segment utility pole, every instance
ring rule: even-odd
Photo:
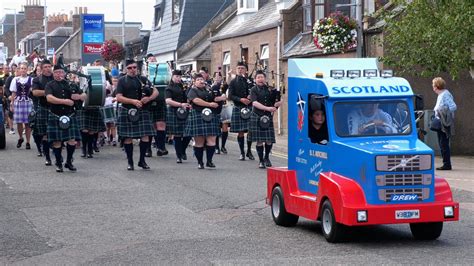
[[[45,37],[44,42],[45,50],[44,52],[47,59],[48,56],[47,37],[47,35],[48,20],[47,15],[47,1],[45,0],[44,3],[44,39]]]
[[[125,46],[125,6],[124,1],[126,0],[122,0],[122,44],[124,48]]]

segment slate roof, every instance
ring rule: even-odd
[[[5,16],[1,19],[0,24],[3,24],[3,30],[4,34],[10,30],[13,30],[14,28],[14,14],[5,14]],[[16,21],[17,19],[17,25],[23,21],[24,19],[24,13],[17,13],[16,16],[17,16]]]
[[[73,28],[71,27],[57,27],[57,28],[50,32],[47,36],[50,37],[66,37],[70,36],[73,32]]]
[[[210,51],[211,43],[208,39],[205,39],[193,47],[190,51],[182,56],[178,59],[178,63],[182,63],[190,61],[199,60],[211,60],[211,55]]]
[[[313,38],[311,33],[299,33],[299,34],[286,44],[285,43],[283,54],[283,58],[296,57],[301,57],[306,56],[312,54],[322,53],[322,50],[316,47],[313,42]]]
[[[257,32],[277,27],[280,19],[280,14],[275,1],[268,1],[261,6],[258,11],[251,15],[250,17],[246,18],[244,22],[240,22],[237,15],[214,36],[209,40],[214,41],[236,37],[246,35]]]
[[[148,48],[148,53],[159,54],[177,50],[182,45],[191,38],[217,14],[222,11],[228,6],[234,2],[234,0],[182,0],[180,19],[178,23],[172,24],[172,12],[171,8],[172,4],[172,0],[157,0],[156,4],[164,4],[164,9],[161,27],[156,30],[152,30],[150,36],[150,40]]]

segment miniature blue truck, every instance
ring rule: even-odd
[[[379,70],[377,59],[373,58],[358,59],[290,59],[288,63],[288,168],[276,167],[267,169],[267,202],[271,207],[273,219],[277,225],[292,226],[297,223],[299,216],[314,220],[320,220],[324,237],[330,242],[339,242],[350,226],[409,223],[412,234],[417,239],[437,239],[442,232],[443,222],[459,220],[459,204],[453,201],[451,190],[446,180],[435,176],[434,169],[434,151],[418,138],[415,120],[416,105],[422,105],[422,101],[417,100],[410,85],[405,79],[391,76],[391,72]],[[314,115],[318,110],[325,115],[326,140],[316,142],[311,138],[316,127]]]

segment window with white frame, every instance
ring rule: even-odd
[[[161,4],[159,4],[154,7],[155,8],[154,19],[154,29],[159,29],[161,26],[162,22],[163,10],[163,6],[164,2]]]
[[[269,46],[268,44],[266,45],[262,45],[261,48],[261,54],[260,58],[262,66],[265,70],[269,65]]]
[[[243,13],[250,12],[254,12],[258,10],[258,0],[238,0],[238,14]]]
[[[175,23],[179,22],[180,17],[181,5],[181,0],[172,0],[172,23]]]
[[[224,52],[223,57],[223,64],[222,62],[223,70],[223,76],[226,77],[227,77],[228,73],[230,73],[231,69],[231,63],[230,52]]]

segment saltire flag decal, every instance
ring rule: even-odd
[[[298,93],[298,99],[297,103],[298,109],[298,116],[297,127],[300,132],[302,131],[304,123],[304,118],[305,102],[302,98],[299,92]]]

